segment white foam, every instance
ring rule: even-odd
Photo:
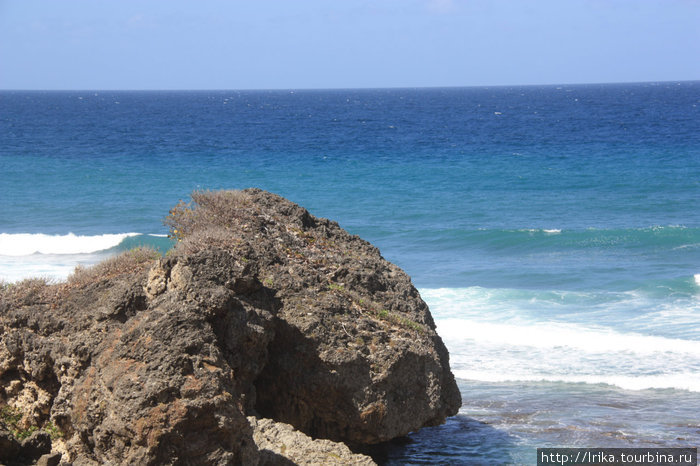
[[[559,382],[570,383],[603,384],[615,386],[627,390],[668,389],[676,389],[700,392],[700,373],[683,373],[652,375],[590,375],[528,374],[524,373],[516,374],[506,374],[489,371],[471,370],[454,370],[454,375],[458,378],[470,380],[495,383],[516,382]]]
[[[451,318],[436,321],[437,330],[443,339],[456,343],[467,340],[479,344],[502,345],[545,349],[570,348],[586,353],[599,353],[626,352],[644,355],[661,352],[682,353],[700,357],[700,341],[670,338],[632,333],[623,333],[603,328],[596,328],[575,324],[548,322],[521,324],[484,322],[466,319]]]
[[[46,278],[55,281],[63,281],[73,272],[76,264],[52,264],[45,263],[41,264],[23,264],[10,267],[8,266],[0,267],[0,282],[7,282],[11,283],[20,281],[29,278]]]
[[[527,229],[522,229],[516,230],[520,232],[535,233],[556,234],[557,234],[561,233],[562,229],[542,229],[531,228]]]
[[[81,254],[97,252],[111,248],[121,243],[125,238],[138,235],[138,233],[108,234],[89,236],[71,234],[63,235],[31,234],[14,234],[0,233],[0,255],[9,256],[26,256],[37,253],[44,254]]]
[[[695,274],[694,276],[694,280],[696,285],[700,286],[700,274]]]
[[[449,350],[453,371],[459,378],[492,382],[520,381],[524,383],[541,381],[613,385],[628,390],[657,389],[675,389],[700,391],[700,340],[697,336],[700,330],[699,301],[691,297],[658,300],[640,292],[573,291],[470,288],[421,289],[420,293],[430,306],[439,333]]]
[[[37,254],[26,256],[8,256],[0,257],[0,281],[9,282],[16,282],[23,279],[37,277],[46,278],[55,281],[63,281],[72,273],[77,265],[90,265],[98,262],[106,257],[105,253],[96,253],[94,254],[59,255],[49,254]]]

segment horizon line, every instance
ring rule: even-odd
[[[208,92],[273,91],[330,91],[353,90],[398,90],[447,89],[521,87],[542,87],[565,86],[610,85],[657,84],[674,83],[678,84],[700,82],[700,79],[682,80],[642,81],[596,82],[562,83],[520,84],[465,85],[428,86],[362,87],[322,87],[256,88],[131,88],[63,88],[59,89],[21,88],[0,88],[0,92]]]

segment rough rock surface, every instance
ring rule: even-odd
[[[313,465],[346,465],[369,466],[377,464],[369,456],[354,453],[344,444],[321,439],[314,440],[302,433],[295,430],[291,425],[274,421],[270,419],[257,419],[251,416],[249,420],[254,430],[254,440],[261,453],[260,466],[277,466],[286,464]]]
[[[355,445],[382,442],[437,423],[456,413],[461,401],[448,361],[448,355],[426,306],[404,272],[383,259],[376,248],[341,229],[335,222],[314,217],[304,209],[276,195],[253,189],[240,192],[194,193],[194,205],[178,205],[167,220],[179,242],[166,258],[123,259],[76,274],[67,283],[51,286],[30,281],[0,288],[0,405],[6,418],[0,425],[16,430],[39,428],[52,435],[54,452],[63,453],[63,460],[83,464],[257,464],[262,458],[246,415],[258,415],[289,424],[312,437],[329,439]]]

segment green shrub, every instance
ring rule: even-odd
[[[50,421],[48,421],[44,426],[42,430],[49,434],[49,435],[53,441],[54,440],[65,437],[62,431]]]
[[[23,416],[22,412],[19,409],[8,406],[3,406],[0,410],[0,419],[6,426],[12,435],[19,440],[22,440],[28,437],[39,428],[36,426],[30,426],[27,428],[23,428],[20,426]]]
[[[41,430],[49,434],[52,440],[64,437],[64,435],[62,431],[50,421],[46,422],[40,430],[38,425],[31,425],[25,428],[21,425],[23,416],[22,411],[16,408],[7,405],[0,408],[0,423],[4,424],[11,434],[17,439],[21,441],[27,438],[37,431]]]

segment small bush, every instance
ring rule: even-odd
[[[195,231],[211,229],[215,227],[229,228],[239,216],[238,211],[241,205],[246,205],[249,195],[241,191],[228,191],[194,191],[191,196],[192,200],[189,204],[181,201],[174,207],[170,211],[164,222],[170,229],[170,236],[178,240],[182,240]]]
[[[231,232],[240,225],[238,224],[242,217],[240,209],[249,203],[249,194],[241,191],[196,191],[191,194],[192,200],[189,204],[182,201],[172,208],[164,221],[165,225],[169,227],[170,232],[169,236],[177,240],[179,250],[188,253],[192,253],[213,247],[232,249],[237,246],[237,241]]]

